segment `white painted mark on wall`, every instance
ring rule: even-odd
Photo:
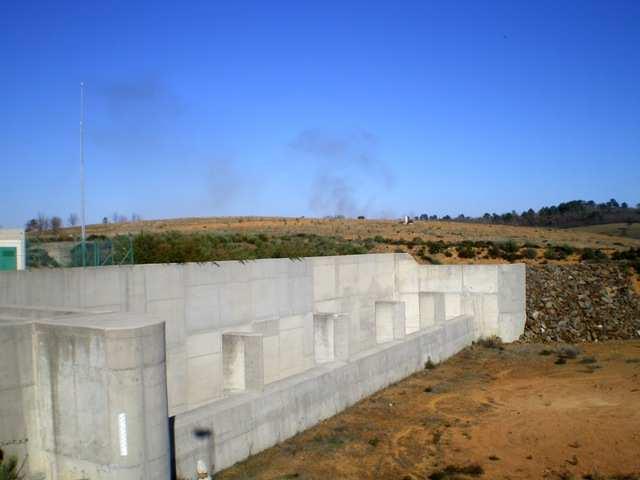
[[[120,455],[123,456],[128,456],[127,428],[126,413],[118,413],[118,420],[119,439]]]

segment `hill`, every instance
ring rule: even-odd
[[[600,225],[596,225],[581,227],[577,227],[570,230],[580,232],[601,234],[619,237],[630,238],[640,240],[640,222],[636,223],[616,223]]]

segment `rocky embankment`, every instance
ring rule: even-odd
[[[571,265],[546,265],[538,267],[527,267],[527,318],[525,332],[521,338],[525,341],[543,341],[582,342],[640,338],[640,296],[633,288],[630,276],[621,266],[614,264],[575,264]]]

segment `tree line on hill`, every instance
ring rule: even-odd
[[[37,216],[27,221],[25,225],[25,231],[33,233],[46,233],[44,232],[56,233],[66,225],[60,216],[54,216],[50,217],[40,212]],[[103,217],[102,224],[116,223],[137,222],[143,220],[139,214],[133,213],[130,218],[115,211],[111,217]],[[77,226],[79,221],[79,216],[75,213],[71,213],[68,217],[66,224],[69,227]]]
[[[631,223],[640,222],[640,203],[636,204],[635,208],[630,206],[625,202],[618,203],[615,199],[611,199],[607,202],[599,203],[589,200],[573,200],[555,205],[542,207],[537,211],[530,209],[519,213],[514,210],[510,212],[500,214],[487,212],[482,217],[468,217],[462,214],[454,218],[446,215],[440,219],[444,220],[477,223],[565,228],[614,223]],[[437,220],[438,216],[423,214],[415,219],[424,220]]]

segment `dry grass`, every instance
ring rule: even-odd
[[[221,232],[262,233],[276,235],[303,233],[338,236],[348,239],[361,239],[379,236],[390,239],[401,239],[408,240],[418,237],[425,241],[459,242],[465,240],[500,242],[510,240],[520,243],[531,243],[541,246],[566,244],[582,248],[588,247],[611,251],[640,246],[640,240],[631,238],[614,237],[610,235],[575,229],[559,229],[464,223],[439,221],[417,222],[405,225],[393,220],[320,219],[310,218],[247,217],[212,217],[208,218],[188,218],[157,220],[105,225],[100,224],[88,226],[88,234],[111,236],[124,233],[177,231],[186,232]],[[76,236],[80,233],[78,226],[61,230],[61,236]],[[393,246],[388,246],[387,250],[393,251]]]
[[[584,227],[578,227],[570,230],[583,233],[593,233],[621,237],[631,238],[636,240],[640,239],[640,223],[611,223],[613,224],[596,225]]]

